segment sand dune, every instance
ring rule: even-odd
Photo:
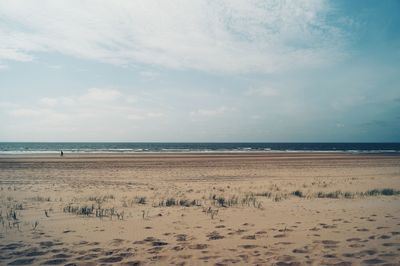
[[[63,158],[50,155],[0,156],[0,191],[1,213],[0,236],[0,265],[66,265],[107,265],[111,264],[132,265],[228,265],[232,264],[289,265],[400,265],[400,155],[360,155],[336,153],[241,153],[237,154],[195,154],[67,155]]]

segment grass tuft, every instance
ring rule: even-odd
[[[147,199],[145,196],[137,196],[139,197],[135,197],[135,203],[144,205],[145,203],[146,205]]]
[[[303,191],[297,190],[295,191],[294,192],[293,190],[292,195],[299,197],[304,197],[303,193],[301,192]]]

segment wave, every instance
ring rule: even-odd
[[[128,154],[143,153],[339,153],[362,154],[373,154],[384,153],[395,154],[400,153],[400,150],[284,150],[262,149],[230,149],[232,150],[224,149],[164,149],[157,149],[153,150],[149,149],[71,149],[63,149],[64,154],[68,153],[77,154],[81,153],[84,154],[98,154],[102,153],[119,154],[124,153]],[[61,150],[0,150],[0,154],[6,155],[31,154],[59,154]]]
[[[163,153],[190,153],[199,152],[197,153],[230,152],[336,152],[359,153],[400,153],[400,143],[150,143],[96,143],[90,142],[82,143],[65,143],[61,142],[45,143],[31,142],[33,143],[19,142],[0,142],[0,154],[14,154],[37,153],[58,153],[62,150],[68,153]]]

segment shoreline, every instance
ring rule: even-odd
[[[141,157],[141,156],[145,157],[158,156],[162,157],[175,156],[194,156],[198,157],[205,156],[230,156],[234,157],[247,156],[252,156],[256,157],[261,156],[269,157],[278,156],[282,156],[282,155],[291,157],[302,156],[322,156],[337,155],[360,156],[400,156],[400,151],[183,151],[185,152],[177,151],[178,152],[170,151],[122,152],[113,152],[115,151],[107,152],[102,151],[96,152],[69,152],[63,150],[65,155],[61,158],[74,157]],[[35,157],[33,158],[42,157],[61,157],[59,152],[26,152],[14,153],[16,152],[4,153],[0,152],[0,158],[24,158]]]

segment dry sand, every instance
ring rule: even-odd
[[[368,190],[388,188],[400,190],[400,155],[358,155],[334,153],[241,153],[237,154],[205,154],[67,155],[62,158],[52,155],[0,156],[0,191],[1,213],[0,236],[0,265],[52,264],[91,265],[111,264],[134,265],[216,265],[232,264],[287,265],[400,265],[400,195],[381,195],[381,190],[365,194]],[[383,194],[394,194],[399,191],[387,191]]]

